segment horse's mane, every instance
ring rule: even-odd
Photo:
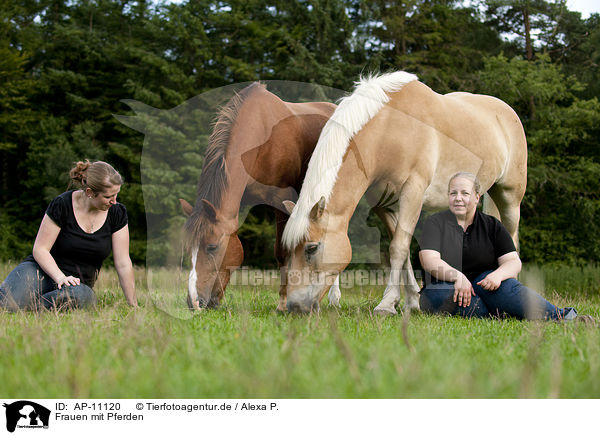
[[[213,123],[213,131],[209,139],[202,170],[198,181],[196,202],[192,214],[186,222],[185,229],[192,242],[197,240],[202,235],[204,208],[202,199],[207,200],[218,209],[221,204],[222,196],[228,185],[226,158],[226,153],[230,144],[231,131],[241,108],[250,95],[259,90],[266,89],[264,84],[255,82],[236,93],[219,111]]]
[[[307,171],[297,203],[286,225],[282,239],[284,246],[291,251],[308,235],[309,225],[309,215],[312,208],[322,197],[328,200],[333,190],[342,161],[351,140],[381,109],[390,99],[386,93],[398,91],[406,84],[418,79],[415,75],[400,71],[381,75],[366,77],[355,83],[355,88],[352,94],[341,99],[336,110],[323,129],[309,163]]]

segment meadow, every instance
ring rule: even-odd
[[[87,311],[24,313],[0,312],[0,396],[7,398],[422,398],[600,398],[600,328],[579,323],[531,322],[506,319],[463,319],[412,313],[408,319],[401,315],[384,318],[372,315],[384,287],[355,287],[343,290],[341,308],[328,307],[324,300],[320,313],[304,316],[275,314],[278,285],[230,286],[220,308],[185,318],[164,313],[148,286],[144,268],[135,270],[140,308],[134,309],[126,306],[114,270],[104,269],[96,286],[98,309]],[[521,279],[543,286],[545,296],[559,306],[576,306],[579,312],[600,319],[600,268],[552,267],[527,267]],[[172,300],[184,305],[185,290],[181,286]],[[0,276],[6,276],[15,263],[0,264]]]

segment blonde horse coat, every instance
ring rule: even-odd
[[[483,191],[488,191],[498,209],[503,223],[517,243],[518,236],[519,208],[525,191],[527,150],[525,136],[519,118],[509,106],[494,97],[465,93],[437,94],[409,73],[397,72],[359,81],[353,94],[342,100],[331,118],[325,126],[311,159],[298,201],[284,230],[283,244],[293,252],[288,271],[288,310],[305,312],[315,308],[327,289],[327,284],[345,268],[351,259],[351,249],[347,235],[348,223],[361,197],[368,190],[376,195],[389,185],[400,199],[393,209],[384,214],[383,219],[393,236],[390,248],[391,274],[383,299],[375,311],[395,314],[395,306],[400,299],[400,286],[404,284],[407,307],[418,308],[418,289],[409,260],[409,246],[421,209],[441,209],[447,207],[447,186],[449,178],[458,171],[471,171],[479,176]],[[302,271],[309,271],[308,279],[295,279]]]

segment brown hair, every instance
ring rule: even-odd
[[[109,164],[102,161],[97,161],[92,163],[86,159],[85,162],[80,161],[75,163],[75,166],[71,169],[70,174],[71,181],[70,185],[75,184],[79,184],[84,189],[89,187],[96,194],[107,190],[113,186],[123,184],[123,177]]]

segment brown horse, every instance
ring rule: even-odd
[[[284,246],[292,252],[288,273],[288,310],[303,312],[317,309],[327,287],[349,263],[352,253],[347,234],[348,223],[361,197],[367,192],[375,201],[393,191],[397,200],[384,214],[384,222],[392,235],[390,247],[391,272],[383,299],[374,311],[384,314],[396,314],[395,305],[400,301],[400,286],[405,290],[405,301],[407,309],[418,309],[418,288],[409,259],[410,242],[422,208],[439,209],[447,207],[447,184],[451,175],[461,170],[477,173],[483,191],[487,191],[498,208],[502,222],[517,243],[520,203],[525,192],[527,150],[524,132],[518,116],[509,106],[494,97],[465,93],[437,94],[417,80],[416,76],[402,71],[360,81],[352,95],[342,100],[324,128],[310,162],[297,205],[285,203],[291,214],[283,236]]]
[[[275,255],[282,272],[278,310],[286,311],[285,267],[287,254],[280,242],[282,232],[288,217],[281,201],[297,198],[310,157],[323,127],[335,109],[336,105],[325,102],[295,103],[285,102],[267,90],[264,84],[253,83],[234,96],[219,112],[209,143],[198,185],[196,201],[194,207],[184,200],[180,200],[183,209],[188,218],[184,228],[186,243],[190,249],[192,264],[188,285],[188,306],[193,309],[216,306],[221,301],[232,271],[242,265],[243,249],[237,234],[240,206],[244,203],[267,204],[275,208],[277,230],[276,234]],[[339,288],[333,287],[332,302],[339,298]]]

